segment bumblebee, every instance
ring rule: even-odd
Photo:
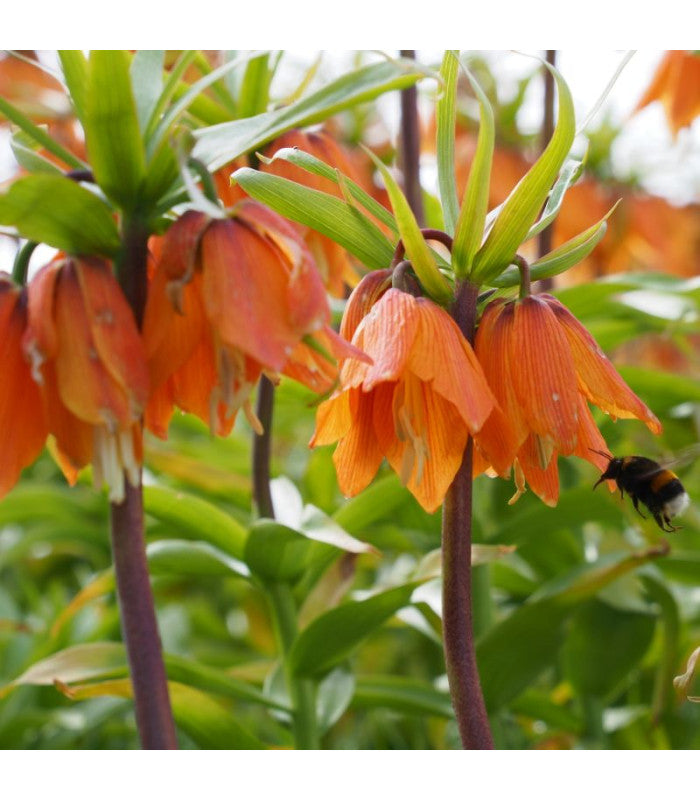
[[[626,491],[631,498],[635,510],[646,519],[638,507],[640,502],[649,510],[659,527],[666,532],[672,532],[680,529],[671,524],[672,518],[683,513],[689,505],[689,497],[677,475],[657,462],[643,456],[631,456],[616,458],[601,451],[595,451],[609,459],[608,466],[594,486],[594,489],[605,480],[615,480],[623,498]]]

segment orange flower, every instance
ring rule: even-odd
[[[491,465],[501,475],[514,463],[517,493],[513,501],[523,492],[525,480],[545,503],[555,505],[558,499],[557,456],[574,454],[604,469],[608,461],[591,449],[606,451],[607,447],[594,422],[587,402],[594,404],[614,418],[640,418],[654,434],[662,431],[659,421],[626,384],[589,333],[559,301],[548,295],[538,295],[511,302],[497,300],[486,306],[477,333],[475,347],[477,356],[500,407],[486,423],[474,442],[482,452],[486,443],[493,449],[493,439],[501,437],[506,443],[500,452],[510,454],[498,464],[483,451],[478,461],[481,470]]]
[[[388,289],[354,331],[352,343],[373,358],[373,365],[346,360],[341,367],[341,389],[319,406],[316,427],[310,446],[329,444],[340,440],[333,457],[341,490],[347,497],[357,494],[371,482],[384,456],[426,511],[434,511],[442,501],[462,461],[469,433],[478,432],[494,407],[494,399],[474,354],[453,320],[444,310],[425,298],[417,298],[395,289]]]
[[[637,105],[635,112],[657,100],[662,102],[670,128],[675,138],[682,127],[689,126],[700,112],[700,56],[690,51],[672,50],[666,52],[655,73],[649,86]]]
[[[267,149],[265,155],[271,158],[275,152],[283,148],[297,148],[313,155],[344,174],[371,194],[372,188],[354,162],[351,155],[325,131],[307,132],[292,129],[280,137]],[[340,245],[311,229],[297,225],[312,253],[328,290],[333,296],[344,297],[346,284],[353,288],[359,280],[350,256]],[[280,159],[260,166],[261,170],[296,182],[307,187],[342,198],[342,192],[339,186],[330,180],[313,174],[287,161]]]
[[[186,212],[166,233],[150,287],[144,322],[144,335],[153,392],[146,416],[147,425],[156,435],[165,436],[174,404],[208,422],[213,433],[228,434],[238,411],[242,407],[256,430],[261,429],[250,405],[249,395],[263,371],[275,380],[284,372],[318,391],[329,391],[338,373],[328,358],[357,356],[358,352],[329,329],[330,311],[322,282],[306,245],[285,220],[258,203],[246,199],[235,206],[229,219],[212,219],[197,211]]]
[[[0,498],[4,496],[17,481],[22,470],[35,460],[42,449],[48,433],[41,396],[39,388],[32,378],[29,363],[25,360],[22,344],[27,324],[27,300],[26,291],[13,284],[9,276],[3,273],[0,277],[0,361],[2,365],[3,379],[0,395],[0,440],[2,444],[2,457],[0,473]]]
[[[41,387],[50,431],[55,437],[61,466],[70,482],[74,482],[79,469],[92,461],[96,486],[106,482],[110,488],[110,501],[121,502],[124,496],[124,472],[132,485],[137,486],[140,480],[141,446],[140,418],[148,396],[148,378],[143,347],[133,315],[108,264],[96,258],[68,258],[55,259],[37,274],[28,287],[29,324],[24,340],[25,349],[32,362],[32,375]]]

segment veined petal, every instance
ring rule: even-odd
[[[339,488],[344,495],[350,497],[355,495],[367,487],[374,477],[382,461],[383,455],[374,433],[373,422],[373,409],[374,399],[373,394],[366,394],[355,389],[357,404],[353,412],[352,426],[349,431],[341,440],[336,448],[333,457],[338,479]]]
[[[495,406],[495,400],[484,375],[482,368],[469,344],[463,336],[453,319],[442,309],[430,300],[419,298],[416,303],[419,314],[419,327],[414,340],[407,366],[408,370],[424,381],[431,383],[431,389],[453,404],[471,432],[475,434],[482,426]]]
[[[202,241],[203,285],[204,306],[209,321],[223,342],[253,357],[265,367],[278,372],[282,370],[300,336],[290,325],[283,312],[287,307],[288,274],[278,249],[236,220],[218,220],[211,223]]]
[[[100,360],[112,378],[130,398],[133,405],[133,417],[137,418],[147,403],[149,386],[144,347],[132,311],[108,265],[96,259],[82,258],[73,262],[81,290],[90,329],[91,337]]]
[[[389,289],[364,318],[355,332],[352,343],[371,357],[374,363],[371,367],[361,366],[364,372],[363,391],[368,392],[379,383],[397,380],[401,377],[406,367],[420,323],[417,299],[396,289]],[[358,367],[349,367],[346,361],[343,370],[342,380],[345,386],[346,373]]]
[[[517,460],[527,483],[535,494],[547,505],[553,507],[557,504],[559,495],[558,460],[556,450],[552,455],[545,469],[541,466],[541,454],[535,439],[535,435],[531,434],[519,450]]]
[[[177,296],[177,286],[181,287],[188,283],[193,277],[198,261],[201,238],[211,222],[210,218],[202,212],[192,210],[188,210],[173,223],[163,237],[158,263],[171,287],[172,296]]]
[[[54,357],[58,347],[58,340],[54,318],[54,301],[56,281],[63,263],[63,259],[57,259],[40,269],[29,284],[28,289],[28,312],[29,328],[25,340],[25,348],[32,362],[36,365],[35,379],[39,377],[38,365],[45,359]]]
[[[504,477],[508,475],[521,443],[518,440],[512,426],[511,421],[504,413],[499,406],[495,405],[490,415],[474,438],[475,446],[475,459],[477,454],[499,475]],[[484,471],[484,466],[480,471]]]
[[[58,342],[58,351],[55,359],[57,383],[61,400],[72,413],[83,421],[95,425],[128,426],[139,416],[123,386],[116,382],[101,360],[91,329],[90,320],[85,304],[75,266],[72,262],[65,262],[57,283],[54,308]]]
[[[48,429],[39,387],[32,378],[30,368],[24,357],[22,344],[27,322],[26,295],[7,281],[0,279],[0,363],[2,367],[3,385],[0,394],[0,441],[2,445],[2,457],[0,471],[0,498],[4,496],[15,484],[24,468],[33,462],[42,450],[48,434]]]
[[[385,269],[370,272],[362,278],[349,297],[346,305],[340,327],[340,335],[349,341],[351,341],[357,328],[362,320],[369,312],[372,307],[391,286],[392,269]]]
[[[309,443],[310,447],[332,444],[348,434],[353,424],[353,408],[357,408],[359,390],[346,390],[338,393],[320,404],[317,409],[315,431]]]
[[[530,296],[515,303],[513,329],[509,355],[511,376],[516,394],[520,402],[531,431],[546,439],[550,439],[559,451],[567,455],[572,453],[576,445],[578,426],[578,384],[572,356],[568,341],[555,316],[546,303],[538,297]]]
[[[592,336],[578,320],[558,301],[554,297],[543,296],[548,306],[555,315],[569,343],[581,390],[589,400],[614,418],[636,418],[644,422],[653,433],[658,434],[662,431],[661,423],[645,404],[632,391],[619,374]]]
[[[603,472],[607,469],[609,461],[602,453],[610,451],[594,420],[584,396],[579,393],[579,429],[577,446],[574,452],[575,455],[588,461]],[[614,492],[617,488],[615,480],[606,481],[610,491]]]

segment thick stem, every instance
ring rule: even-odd
[[[444,501],[442,526],[443,616],[443,632],[446,666],[452,701],[463,745],[467,749],[493,749],[493,742],[479,679],[474,644],[472,605],[471,549],[472,543],[472,478],[473,444],[470,438],[460,467]],[[457,287],[453,317],[470,344],[474,337],[478,287],[462,281]]]
[[[145,551],[142,486],[132,487],[126,479],[126,494],[123,503],[111,503],[111,528],[112,548],[123,635],[129,662],[137,724],[143,749],[177,749],[177,743],[158,628]],[[117,265],[119,282],[140,328],[145,308],[147,285],[147,230],[140,220],[126,219],[123,228],[123,250]]]
[[[420,181],[420,129],[417,102],[417,89],[414,85],[401,91],[401,143],[402,165],[404,180],[404,192],[411,208],[419,224],[422,225],[424,219],[423,202]],[[401,50],[400,55],[404,58],[415,59],[415,50]]]
[[[129,662],[137,724],[143,749],[178,749],[168,690],[167,682],[146,559],[143,523],[142,489],[133,487],[127,481],[125,501],[111,504],[112,551],[121,616],[121,624]]]
[[[271,381],[263,375],[260,380],[257,397],[256,414],[263,428],[263,434],[254,434],[252,454],[253,499],[259,516],[274,519],[274,510],[270,486],[270,467],[271,433],[274,398],[274,387]]]

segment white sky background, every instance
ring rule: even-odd
[[[661,104],[657,102],[631,117],[631,113],[650,80],[663,54],[663,50],[638,50],[625,67],[603,105],[588,127],[595,129],[607,114],[613,122],[625,122],[623,130],[613,146],[612,157],[615,176],[623,180],[633,174],[639,175],[643,188],[678,204],[700,201],[700,118],[690,128],[681,130],[675,142],[668,128]],[[570,87],[576,107],[577,120],[583,120],[601,95],[624,56],[624,50],[561,49],[557,53],[557,66]],[[504,99],[514,94],[517,80],[533,71],[535,61],[523,54],[505,50],[477,51],[487,57],[496,76],[500,94]],[[518,123],[525,132],[539,130],[542,113],[542,81],[532,80]],[[325,82],[353,64],[352,51],[336,51],[325,52],[316,80]],[[289,71],[291,84],[295,71],[299,74],[313,62],[319,51],[288,51],[282,62],[280,77],[284,82],[285,70]],[[395,93],[378,101],[390,131],[394,134],[398,127],[398,97]],[[0,181],[12,175],[14,160],[9,149],[7,131],[0,131]],[[12,244],[0,238],[0,266],[7,270],[14,251]],[[422,62],[440,64],[441,50],[418,50],[418,57]],[[427,164],[423,181],[429,190],[434,190],[434,174]],[[424,104],[434,91],[434,83],[425,81]],[[541,56],[543,51],[529,50],[528,54]],[[33,263],[41,260],[37,252]]]

